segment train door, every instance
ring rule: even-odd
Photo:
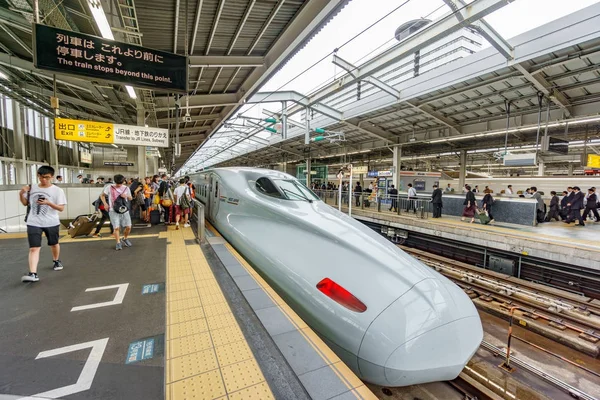
[[[209,214],[211,219],[215,220],[217,215],[220,203],[220,197],[221,189],[219,186],[219,176],[212,173],[210,180],[210,184],[211,192],[209,195]]]

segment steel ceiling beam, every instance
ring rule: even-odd
[[[490,25],[482,18],[470,25],[477,30],[490,44],[508,60],[514,60],[514,48]],[[451,9],[459,21],[463,21],[465,18],[465,8],[468,5],[462,0],[443,0]]]
[[[567,98],[559,91],[555,88],[540,74],[532,74],[520,63],[513,65],[519,72],[541,92],[563,110],[568,118],[572,115],[571,107]]]
[[[264,64],[264,58],[259,56],[236,56],[227,55],[223,56],[189,56],[189,67],[193,68],[208,67],[240,67],[244,68],[249,67],[262,67]]]
[[[451,15],[443,17],[425,27],[415,35],[410,36],[402,42],[360,66],[354,75],[346,74],[310,96],[309,104],[319,102],[356,82],[366,77],[371,76],[398,61],[438,41],[447,35],[463,28],[510,3],[515,0],[474,0],[464,10],[462,22],[458,20]]]
[[[208,55],[211,46],[214,38],[215,33],[217,29],[220,18],[224,7],[225,1],[226,0],[220,0],[217,12],[214,21],[213,19],[213,24],[209,37],[205,51],[205,55]]]
[[[343,113],[331,107],[321,103],[315,103],[309,106],[308,99],[303,95],[294,91],[277,91],[275,92],[260,92],[251,97],[246,103],[249,104],[263,103],[288,101],[293,102],[303,107],[308,107],[322,114],[339,121],[344,119]],[[290,116],[292,113],[288,113]]]
[[[0,28],[2,28],[11,38],[13,40],[17,43],[28,53],[33,56],[33,54],[32,50],[28,44],[27,44],[22,40],[4,24],[0,22]]]
[[[239,102],[238,93],[230,93],[228,94],[215,94],[197,95],[189,96],[189,108],[212,107],[216,107],[228,105],[238,105]],[[156,107],[157,105],[156,111],[165,111],[175,109],[175,98],[171,96],[169,97],[155,97]]]
[[[180,4],[180,0],[176,0],[175,9],[175,19],[174,36],[173,53],[177,53],[178,32],[179,28],[179,24]],[[187,14],[187,9],[186,12]]]
[[[101,105],[87,101],[74,97],[68,96],[64,94],[59,92],[56,96],[63,102],[78,106],[84,107],[88,109],[105,113],[110,115],[111,110]],[[52,91],[32,84],[26,83],[16,83],[19,87],[29,92],[41,95],[48,98],[54,95]]]
[[[220,118],[220,114],[208,114],[204,115],[191,116],[192,122],[201,121],[214,120]],[[174,124],[175,122],[175,118],[162,118],[158,119],[158,125]],[[180,123],[182,122],[180,119]]]
[[[198,0],[197,3],[196,17],[194,25],[194,27],[189,50],[190,57],[193,53],[199,26],[200,16],[201,18],[201,12],[203,4],[203,0]]]

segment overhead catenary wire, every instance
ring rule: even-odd
[[[274,93],[280,90],[294,81],[334,54],[341,49],[349,44],[400,9],[412,0],[406,0],[403,3],[396,7],[349,39],[309,66],[281,85],[272,93]],[[461,11],[469,5],[466,4],[445,16],[444,19],[453,17],[453,16]],[[198,161],[196,165],[205,163],[208,160],[215,157],[215,155],[210,155]],[[223,125],[226,122],[221,120],[219,128],[210,135],[205,143],[213,137]],[[243,138],[222,150],[225,151],[247,139],[248,138]],[[426,18],[438,11],[445,5],[443,4],[425,16]],[[190,158],[190,162],[194,157],[204,146],[200,146]],[[245,112],[248,112],[258,106],[258,103],[251,105]],[[390,39],[386,43],[370,53],[372,53],[391,41]],[[261,130],[258,130],[248,135],[253,136]],[[270,94],[264,98],[267,99],[272,95]],[[307,95],[303,94],[304,99],[308,97]],[[359,68],[355,67],[351,72]]]

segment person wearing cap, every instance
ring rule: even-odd
[[[589,215],[591,210],[596,220],[596,222],[600,222],[600,216],[598,212],[598,201],[597,196],[595,193],[595,187],[593,187],[588,189],[588,193],[587,202],[583,215],[583,220],[585,221]]]
[[[585,208],[583,206],[584,196],[579,187],[575,186],[573,189],[574,194],[572,198],[567,205],[571,209],[568,218],[563,222],[568,223],[574,222],[575,219],[578,219],[579,223],[580,224],[575,226],[585,226],[583,218],[581,214],[581,209]]]

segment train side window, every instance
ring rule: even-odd
[[[278,198],[282,198],[281,194],[275,185],[270,179],[264,177],[260,178],[256,181],[256,187],[259,192],[269,196]]]
[[[218,182],[216,182],[215,187],[215,197],[218,197],[218,193],[219,187]]]

